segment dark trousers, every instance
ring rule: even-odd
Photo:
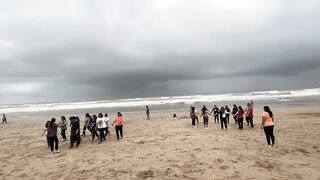
[[[120,139],[119,135],[119,133],[122,139],[123,137],[123,125],[116,125],[115,128],[116,133],[118,141]]]
[[[150,114],[149,113],[145,114],[147,115],[147,120],[150,120]]]
[[[195,119],[195,117],[191,117],[192,121],[192,125],[195,126],[196,117]]]
[[[234,115],[233,117],[235,121],[235,124],[237,124],[238,119],[238,115]],[[243,121],[243,118],[242,119]]]
[[[87,126],[85,126],[83,127],[83,131],[82,135],[85,136],[85,131],[86,133]]]
[[[61,129],[61,135],[64,140],[66,140],[66,130],[68,129]]]
[[[268,126],[264,127],[264,130],[266,137],[268,145],[271,145],[270,142],[271,139],[272,145],[275,144],[275,138],[273,132],[274,126],[272,125],[273,126]]]
[[[228,125],[229,123],[230,115],[228,114],[226,114],[226,118]]]
[[[239,129],[243,129],[243,118],[238,118],[237,122],[238,124]]]
[[[253,122],[253,117],[246,117],[246,118],[248,125],[252,127],[253,128],[254,127]]]
[[[100,128],[98,129],[100,136],[100,141],[106,140],[105,133],[105,128]]]
[[[203,116],[203,119],[204,127],[208,127],[208,125],[209,117],[207,116]]]
[[[92,135],[92,141],[94,141],[95,137],[99,138],[99,136],[95,128],[91,128],[90,131]]]
[[[106,127],[105,130],[105,135],[106,137],[109,133],[110,136],[110,132],[109,129],[108,131],[109,127]]]
[[[223,127],[224,125],[227,130],[227,121],[226,117],[222,117],[220,120],[221,124],[221,129],[225,129]]]
[[[76,141],[77,143],[77,148],[79,146],[81,141],[80,132],[76,133],[76,132],[71,131],[70,140],[70,147],[73,147],[73,145]]]
[[[47,143],[48,147],[51,147],[49,137],[45,137],[47,138]]]
[[[54,137],[48,137],[49,139],[50,146],[52,153],[53,151],[55,150],[53,149],[58,150],[58,141],[59,143],[57,136],[52,136]],[[55,149],[54,147],[55,145]]]
[[[195,118],[198,124],[199,124],[199,121],[198,116],[195,116]]]
[[[217,121],[219,124],[219,115],[217,114],[218,115],[214,115],[215,120],[215,124]]]
[[[2,122],[2,124],[6,123],[7,125],[7,120],[4,119]]]

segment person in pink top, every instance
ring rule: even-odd
[[[252,128],[254,127],[253,120],[253,116],[254,118],[253,113],[253,107],[251,103],[247,103],[246,118],[248,125]]]
[[[240,130],[243,129],[243,123],[244,115],[244,111],[242,107],[243,106],[239,106],[236,114],[235,115],[237,116],[237,120],[238,126]]]
[[[268,106],[264,106],[264,111],[262,115],[262,120],[261,129],[263,128],[265,133],[268,145],[268,147],[273,147],[275,143],[275,138],[273,133],[274,127],[274,121],[273,114],[269,107]],[[271,139],[271,143],[270,141]]]
[[[121,113],[119,112],[117,112],[117,115],[112,125],[112,127],[115,123],[115,129],[118,141],[120,139],[119,134],[120,134],[122,140],[123,136],[123,126],[124,120]]]

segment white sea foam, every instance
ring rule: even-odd
[[[228,102],[239,101],[262,100],[289,101],[298,97],[316,96],[320,96],[320,88],[316,88],[312,89],[292,90],[284,91],[280,91],[276,90],[270,91],[261,91],[245,93],[230,93],[226,94],[206,95],[179,96],[169,97],[140,98],[132,99],[109,100],[81,102],[59,103],[33,104],[11,105],[0,106],[0,112],[4,113],[27,112],[55,111],[62,110],[86,109],[97,108],[127,107],[133,107],[149,105],[160,105],[181,103],[188,104],[192,104],[198,102]]]

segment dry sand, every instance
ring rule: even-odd
[[[80,148],[68,149],[70,141],[64,142],[60,141],[60,154],[50,154],[46,144],[45,137],[40,135],[47,119],[27,122],[21,119],[5,125],[0,125],[0,179],[118,179],[260,179],[320,179],[320,108],[302,108],[288,107],[284,108],[273,108],[276,120],[275,132],[277,144],[276,148],[267,148],[264,134],[260,127],[260,111],[255,111],[255,128],[251,129],[246,126],[242,131],[238,130],[231,119],[228,130],[220,130],[218,124],[214,124],[212,116],[209,121],[210,130],[203,129],[201,120],[197,128],[191,128],[191,119],[171,119],[172,113],[162,113],[152,114],[152,120],[146,122],[144,114],[123,114],[126,121],[124,129],[124,139],[116,141],[114,129],[111,127],[111,136],[107,136],[107,142],[102,144],[91,142],[91,136],[84,137]],[[70,127],[67,132],[69,134]]]

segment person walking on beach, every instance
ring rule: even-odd
[[[47,131],[46,137],[48,148],[52,148],[51,147],[48,135],[48,131],[47,130],[50,123],[50,121],[47,121],[45,125],[45,129],[43,130],[42,137]]]
[[[240,130],[243,129],[243,123],[244,115],[244,111],[242,107],[240,106],[239,106],[236,114],[235,115],[237,116],[237,120],[238,126]]]
[[[103,113],[99,113],[98,115],[97,122],[97,128],[99,132],[99,138],[100,136],[99,140],[100,139],[99,143],[103,143],[101,142],[106,141],[105,133],[106,129],[106,126],[105,119],[102,114]]]
[[[195,107],[195,118],[197,122],[198,125],[199,123],[199,121],[197,109]]]
[[[70,117],[71,124],[70,122],[71,129],[70,140],[70,148],[72,148],[74,143],[77,142],[77,147],[79,146],[81,142],[80,131],[80,119],[77,117],[74,116]]]
[[[204,104],[203,107],[201,110],[201,114],[203,117],[204,128],[207,129],[209,129],[208,125],[209,119],[209,112],[206,106]]]
[[[146,109],[147,120],[150,120],[150,110],[148,105],[147,104]]]
[[[226,104],[225,107],[225,111],[227,112],[226,116],[227,122],[227,124],[229,124],[230,114],[230,110],[228,106]]]
[[[237,116],[238,112],[238,108],[236,104],[234,104],[233,107],[232,114],[236,125],[238,120],[238,114]]]
[[[192,119],[192,124],[193,128],[197,128],[196,127],[195,123],[196,119],[195,107],[191,106],[190,105],[190,110],[189,110],[191,121]]]
[[[91,117],[89,113],[86,113],[85,116],[83,130],[82,136],[85,136],[86,130],[87,128],[89,130],[90,123],[92,118]]]
[[[117,112],[117,115],[112,125],[112,127],[115,123],[115,129],[117,137],[117,141],[118,140],[120,139],[120,135],[122,140],[123,136],[123,128],[124,120],[121,113],[119,112]]]
[[[99,140],[99,136],[96,130],[96,124],[97,116],[95,115],[93,115],[90,123],[90,131],[92,135],[92,140],[93,142],[96,136]]]
[[[221,107],[219,113],[220,115],[221,129],[224,129],[224,126],[226,130],[227,128],[227,116],[228,112],[226,111],[224,107]]]
[[[254,127],[253,122],[253,108],[251,104],[249,103],[247,103],[247,104],[246,119],[249,126],[252,128]]]
[[[49,140],[51,151],[51,153],[59,153],[58,147],[59,141],[57,135],[57,128],[59,127],[58,124],[54,123],[56,122],[56,119],[54,118],[52,118],[48,126],[47,131],[47,136]]]
[[[263,109],[264,111],[262,115],[262,120],[261,129],[265,129],[264,130],[266,137],[268,145],[268,147],[274,147],[275,141],[274,132],[273,134],[274,128],[274,121],[273,114],[269,107],[265,105]]]
[[[110,136],[109,125],[110,118],[109,118],[107,113],[105,113],[104,118],[105,123],[106,123],[105,135],[106,137],[109,133]]]
[[[61,135],[63,139],[63,141],[67,141],[66,136],[67,125],[67,121],[65,117],[66,116],[61,116],[61,119],[59,123],[58,124],[61,128]]]
[[[7,125],[7,119],[5,114],[3,114],[2,120],[2,124],[6,123]]]
[[[214,107],[210,113],[212,113],[213,111],[214,115],[215,123],[217,123],[218,122],[219,124],[219,107],[218,109],[216,105],[214,105]]]

